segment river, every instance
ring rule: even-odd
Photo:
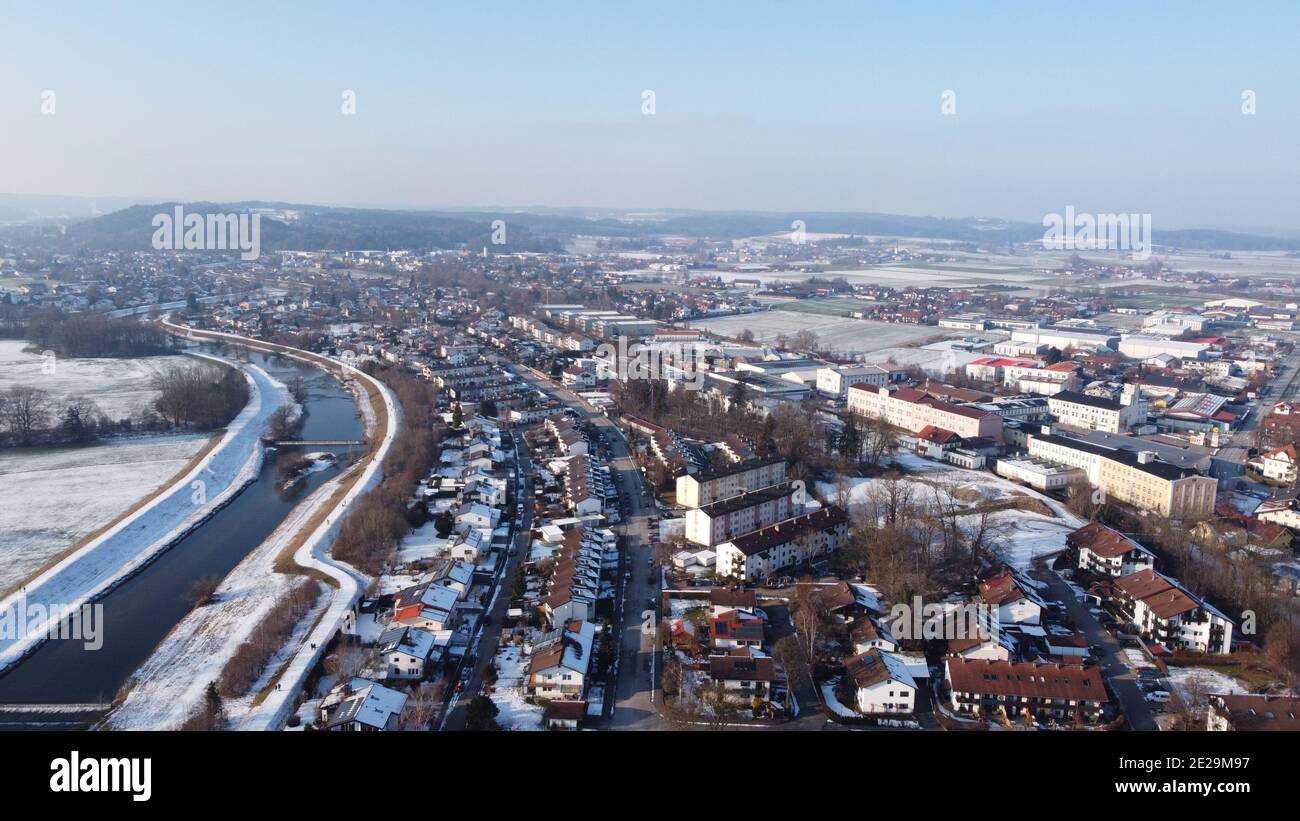
[[[180,620],[193,608],[187,595],[196,581],[206,577],[222,578],[277,528],[296,504],[360,454],[333,447],[313,447],[338,453],[340,460],[335,468],[309,473],[286,492],[275,468],[279,453],[269,452],[259,478],[225,507],[103,598],[103,646],[96,650],[86,650],[82,641],[49,640],[0,677],[0,705],[45,704],[102,704],[111,702],[122,686]],[[334,379],[317,368],[286,358],[252,351],[248,359],[285,384],[301,374],[308,388],[305,419],[300,438],[311,440],[358,440],[363,438],[363,426],[354,397]],[[0,720],[0,728],[29,724],[33,716],[23,716],[11,707]],[[84,721],[49,721],[50,726],[85,726]]]

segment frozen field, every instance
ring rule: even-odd
[[[27,343],[21,340],[0,340],[0,391],[19,385],[37,387],[58,400],[74,396],[83,396],[95,402],[104,413],[116,421],[152,404],[158,393],[152,389],[152,378],[163,369],[176,364],[191,364],[196,360],[186,356],[167,356],[120,359],[108,358],[55,358],[52,362],[52,373],[45,373],[46,360],[38,353],[23,351]]]
[[[48,560],[113,519],[175,475],[208,441],[207,435],[186,435],[126,439],[92,446],[32,450],[0,451],[0,509],[0,592],[8,589],[33,573]]]
[[[729,336],[738,336],[746,329],[752,330],[758,342],[773,343],[780,334],[791,336],[803,330],[815,333],[821,346],[836,353],[861,354],[891,347],[915,344],[931,340],[963,335],[959,332],[924,326],[828,316],[790,310],[772,310],[762,312],[697,320],[690,323],[692,327],[705,328],[711,332]]]

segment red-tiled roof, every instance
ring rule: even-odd
[[[1012,662],[976,660],[950,656],[947,660],[950,687],[956,692],[1036,698],[1046,698],[1079,701],[1104,702],[1109,700],[1097,667],[1087,668],[1050,663]]]

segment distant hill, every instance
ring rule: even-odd
[[[348,249],[421,251],[464,247],[475,250],[490,244],[492,233],[491,219],[404,211],[345,209],[258,202],[226,203],[197,202],[185,203],[170,202],[146,205],[137,205],[91,219],[69,223],[58,231],[47,225],[8,229],[8,236],[68,249],[99,248],[122,250],[147,250],[151,248],[156,214],[171,214],[178,204],[188,213],[240,213],[254,208],[297,211],[300,217],[285,222],[265,215],[261,220],[261,246],[264,251]],[[505,246],[496,246],[500,250],[546,251],[559,250],[560,244],[554,239],[535,234],[522,225],[507,225]]]
[[[680,210],[639,211],[610,209],[538,209],[527,211],[486,209],[447,211],[328,207],[277,202],[249,201],[230,203],[183,203],[186,212],[233,213],[256,209],[297,213],[298,218],[286,221],[263,217],[261,242],[263,250],[388,250],[479,249],[490,244],[493,220],[505,220],[507,244],[494,247],[502,251],[557,251],[566,239],[578,235],[648,239],[670,236],[721,240],[788,233],[797,219],[808,232],[946,240],[992,247],[1034,241],[1044,236],[1042,224],[979,218],[945,218],[868,213],[826,212],[711,212]],[[77,221],[49,220],[0,229],[0,238],[37,243],[62,250],[93,249],[145,250],[151,248],[154,215],[173,212],[175,202],[130,206],[107,214]],[[1154,244],[1192,250],[1257,251],[1300,251],[1300,237],[1272,237],[1209,229],[1160,230],[1156,228]],[[0,223],[7,211],[0,197]]]

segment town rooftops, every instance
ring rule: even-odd
[[[1098,522],[1092,522],[1074,531],[1067,535],[1067,542],[1076,548],[1084,548],[1103,558],[1116,558],[1134,550],[1149,553],[1144,547],[1120,533]]]
[[[354,678],[349,685],[354,694],[342,702],[335,713],[329,719],[326,729],[354,722],[379,730],[387,729],[387,724],[392,717],[400,714],[407,698],[406,694],[360,678]]]
[[[726,655],[711,655],[708,660],[710,678],[716,681],[759,681],[770,682],[775,680],[775,666],[772,658],[765,656],[755,656],[750,653],[748,647],[741,647]]]
[[[844,663],[847,674],[858,688],[868,687],[881,682],[891,680],[907,685],[913,688],[917,686],[905,662],[889,653],[873,648],[864,653],[847,658]]]
[[[953,431],[931,425],[925,425],[917,435],[919,439],[921,439],[941,445],[961,440],[961,437]]]
[[[1108,447],[1074,436],[1068,436],[1052,433],[1038,433],[1031,432],[1030,436],[1036,440],[1104,457],[1169,481],[1200,475],[1193,469],[1179,467],[1157,459],[1144,459],[1141,451],[1132,451]]]
[[[784,460],[779,456],[769,456],[771,457],[751,459],[715,468],[707,468],[690,475],[697,481],[701,483],[738,474],[775,464]]]
[[[1119,402],[1074,391],[1061,391],[1048,398],[1050,402],[1063,402],[1088,406],[1101,409],[1117,411],[1125,407]]]
[[[999,606],[1003,604],[1028,598],[1009,569],[1001,573],[980,582],[978,586],[980,597],[985,603]]]
[[[1099,670],[1095,667],[1083,667],[1053,663],[992,661],[950,656],[946,661],[950,686],[954,692],[1034,698],[1063,699],[1073,701],[1106,702],[1108,698]]]
[[[1218,713],[1226,712],[1233,728],[1239,731],[1300,730],[1300,698],[1289,696],[1234,694],[1213,694],[1208,697]]]
[[[848,516],[843,510],[835,506],[827,506],[774,524],[731,539],[730,543],[746,556],[759,554],[771,548],[788,542],[814,530],[824,530],[848,521]]]
[[[700,508],[703,513],[711,518],[726,515],[733,512],[791,495],[794,489],[792,483],[783,483],[729,497]]]
[[[1141,600],[1160,619],[1165,620],[1198,608],[1202,608],[1220,618],[1229,621],[1222,613],[1210,605],[1198,599],[1172,579],[1156,572],[1149,567],[1115,580],[1114,584],[1132,601]]]
[[[736,610],[729,610],[713,618],[710,626],[712,638],[716,640],[752,641],[761,643],[764,637],[764,621],[757,616]]]

